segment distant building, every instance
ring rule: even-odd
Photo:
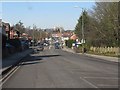
[[[14,39],[14,32],[15,34],[13,27],[11,27],[10,34],[10,39]]]
[[[62,37],[62,33],[54,33],[53,32],[52,37]]]
[[[20,36],[20,32],[15,30],[14,27],[11,27],[10,32],[10,39],[13,39],[21,37]]]
[[[75,34],[74,34],[69,38],[73,40],[79,39],[78,38],[76,34]]]
[[[72,32],[68,31],[64,31],[62,34],[62,36],[63,40],[67,40],[71,38],[70,37],[74,34]]]
[[[5,31],[7,39],[10,39],[10,25],[11,24],[2,22],[2,26],[4,27],[3,32]]]
[[[13,39],[21,37],[20,36],[20,32],[16,30],[14,30],[14,27],[10,27],[10,24],[8,23],[2,22],[2,27],[3,27],[2,31],[3,35],[4,33],[7,38],[7,41],[9,39]]]

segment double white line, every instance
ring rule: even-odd
[[[0,86],[1,88],[3,84],[16,72],[20,67],[20,64],[19,66],[20,62],[19,64],[14,67],[9,71],[7,71],[9,72],[2,77],[2,74],[1,76],[2,78],[0,80]],[[23,63],[24,62],[21,63],[22,65]]]

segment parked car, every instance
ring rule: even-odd
[[[24,50],[29,48],[29,44],[26,40],[22,40],[21,42],[22,50]]]
[[[22,50],[28,49],[29,47],[29,41],[23,38],[20,38],[21,46]]]
[[[60,43],[58,42],[57,41],[54,45],[55,49],[60,49],[61,47],[60,48]]]
[[[41,43],[37,45],[36,48],[37,51],[43,51],[44,49],[44,44],[41,44]]]

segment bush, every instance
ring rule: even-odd
[[[71,48],[73,43],[75,43],[75,40],[69,40],[71,39],[65,41],[66,47],[67,45],[70,49]]]

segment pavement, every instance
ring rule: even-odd
[[[102,60],[105,60],[114,62],[118,62],[118,59],[120,58],[116,57],[112,57],[108,56],[98,55],[85,53],[83,54],[89,56],[91,57],[98,58]],[[64,46],[63,50],[69,52],[74,53],[76,52],[72,49],[65,47]],[[77,54],[81,54],[83,53],[75,53]]]
[[[9,57],[6,58],[2,60],[2,71],[1,69],[2,73],[6,71],[14,65],[18,63],[18,62],[29,54],[33,52],[33,49],[29,48],[31,49],[28,49],[24,51],[17,53],[14,54]]]

